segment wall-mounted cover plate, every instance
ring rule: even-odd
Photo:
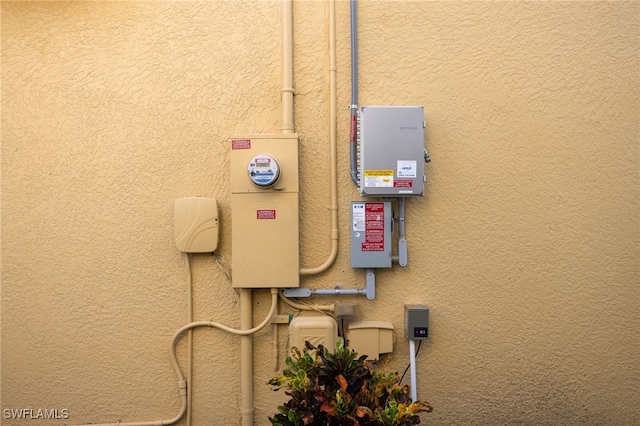
[[[213,252],[217,249],[219,232],[217,203],[215,199],[204,197],[188,197],[175,200],[174,209],[174,223],[175,239],[176,245],[179,251],[189,253],[209,253]]]
[[[392,324],[388,322],[376,321],[355,321],[349,323],[348,330],[348,347],[355,351],[360,355],[367,355],[367,359],[372,360],[379,359],[380,355],[386,353],[393,352],[394,328]]]

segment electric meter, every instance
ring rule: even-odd
[[[253,184],[257,185],[258,187],[267,188],[273,186],[279,178],[280,172],[279,164],[272,156],[265,154],[260,154],[255,156],[249,161],[247,170],[249,177]]]

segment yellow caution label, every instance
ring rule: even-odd
[[[365,177],[386,177],[388,176],[393,177],[394,173],[393,170],[365,170],[364,173]]]

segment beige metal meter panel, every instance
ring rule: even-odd
[[[299,227],[298,140],[296,134],[290,135],[261,135],[239,136],[231,139],[231,163],[232,255],[232,286],[238,288],[291,288],[299,286]],[[254,181],[251,173],[262,167],[264,171],[268,171],[267,161],[278,161],[278,175],[267,185]]]
[[[299,286],[299,244],[298,221],[299,217],[297,193],[267,193],[246,195],[232,194],[232,286],[239,288],[290,288]]]

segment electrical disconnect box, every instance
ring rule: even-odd
[[[429,318],[429,309],[423,305],[405,305],[405,335],[408,340],[424,340],[428,338]]]
[[[423,106],[362,106],[359,112],[359,157],[358,170],[359,180],[358,184],[360,195],[365,196],[398,197],[423,195],[425,178],[424,171],[425,154],[424,141],[424,130],[425,124]]]
[[[290,288],[299,286],[299,215],[298,138],[296,134],[286,134],[240,136],[231,138],[231,157],[232,251],[232,286],[238,288]]]
[[[392,217],[391,202],[378,202],[363,201],[351,203],[351,267],[358,268],[390,268],[392,263],[391,238]]]

